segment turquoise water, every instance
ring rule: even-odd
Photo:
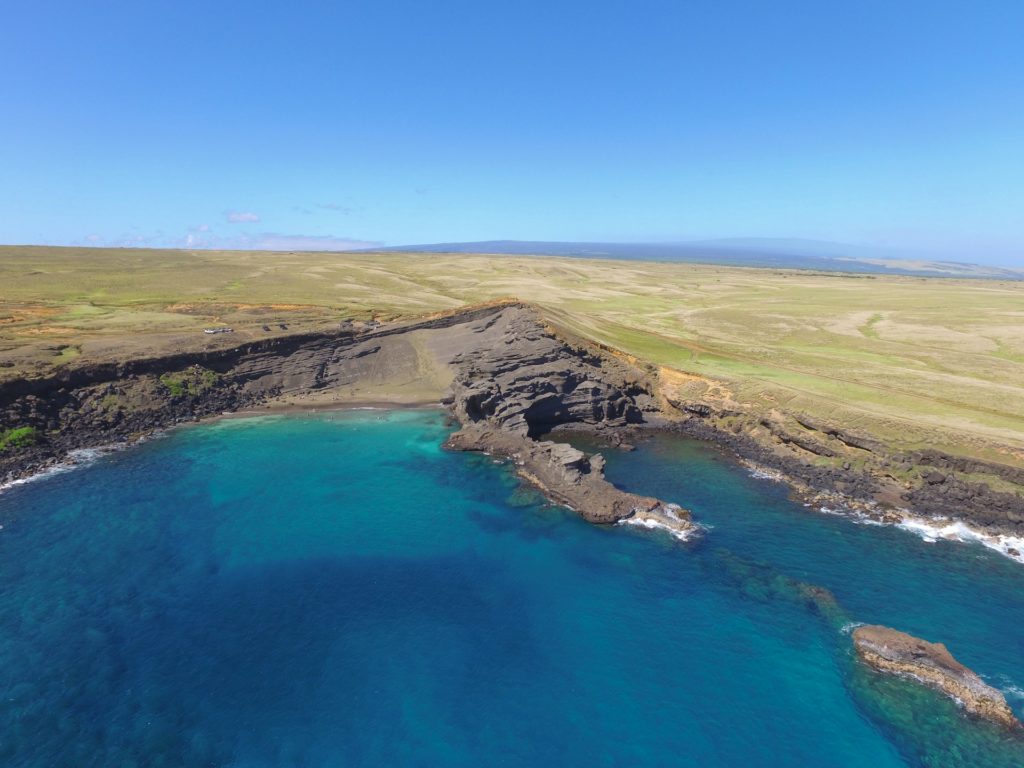
[[[1024,568],[978,546],[923,543],[909,534],[809,512],[789,501],[780,486],[753,479],[702,445],[659,437],[632,454],[610,453],[608,476],[628,487],[685,504],[713,528],[698,542],[684,545],[658,533],[592,526],[520,489],[507,470],[482,457],[441,451],[446,429],[439,413],[404,411],[233,420],[179,431],[77,470],[8,490],[0,495],[0,760],[4,766],[772,766],[1022,765],[1020,746],[998,731],[969,723],[942,697],[868,674],[852,662],[843,625],[851,621],[881,622],[948,644],[956,655],[1002,689],[1024,685]],[[806,599],[806,583],[832,590],[837,607]]]

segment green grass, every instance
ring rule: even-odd
[[[62,361],[50,351],[61,342],[82,349],[73,365],[92,359],[122,359],[166,350],[185,351],[253,339],[280,334],[277,322],[287,322],[290,332],[335,327],[340,319],[412,317],[502,297],[516,297],[537,305],[552,324],[652,363],[721,382],[736,400],[752,408],[804,412],[906,447],[929,445],[1024,466],[1024,282],[852,275],[662,263],[452,254],[338,254],[0,247],[0,351],[16,364],[0,370],[0,376],[39,375]],[[213,339],[201,335],[203,326],[229,324],[237,333]],[[164,386],[185,394],[191,385],[183,379]]]
[[[38,433],[35,427],[25,427],[13,428],[0,431],[0,452],[27,447],[35,443],[38,438]]]
[[[883,319],[883,315],[876,313],[871,316],[864,325],[859,328],[860,332],[867,338],[876,339],[880,338],[879,334],[875,326]]]
[[[56,364],[66,364],[74,360],[80,356],[82,350],[78,347],[73,345],[62,346],[59,352],[55,357],[54,362]]]

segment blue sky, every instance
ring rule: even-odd
[[[990,263],[1024,264],[1024,2],[827,1],[587,2],[48,2],[5,3],[0,26],[0,242],[306,248],[492,239],[664,241],[726,237],[797,237],[877,245]]]

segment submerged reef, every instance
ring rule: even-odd
[[[801,605],[820,620],[821,641],[830,647],[843,682],[857,706],[888,736],[910,765],[932,768],[1018,768],[1024,764],[1024,733],[1001,693],[983,683],[977,675],[954,660],[943,645],[927,643],[902,632],[878,626],[859,625],[828,589],[790,577],[768,563],[752,561],[720,548],[713,561],[727,588],[738,590],[745,598],[770,605],[779,602]]]

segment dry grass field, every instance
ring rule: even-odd
[[[237,252],[0,247],[0,378],[42,374],[53,367],[90,359],[118,359],[172,349],[189,349],[335,325],[339,320],[414,316],[501,297],[514,297],[537,304],[554,324],[647,361],[700,379],[678,376],[673,380],[698,392],[715,382],[739,401],[755,407],[814,415],[906,447],[931,446],[1024,465],[1024,282],[855,275],[644,262],[512,256]],[[213,324],[230,325],[237,332],[211,338],[200,331]]]

